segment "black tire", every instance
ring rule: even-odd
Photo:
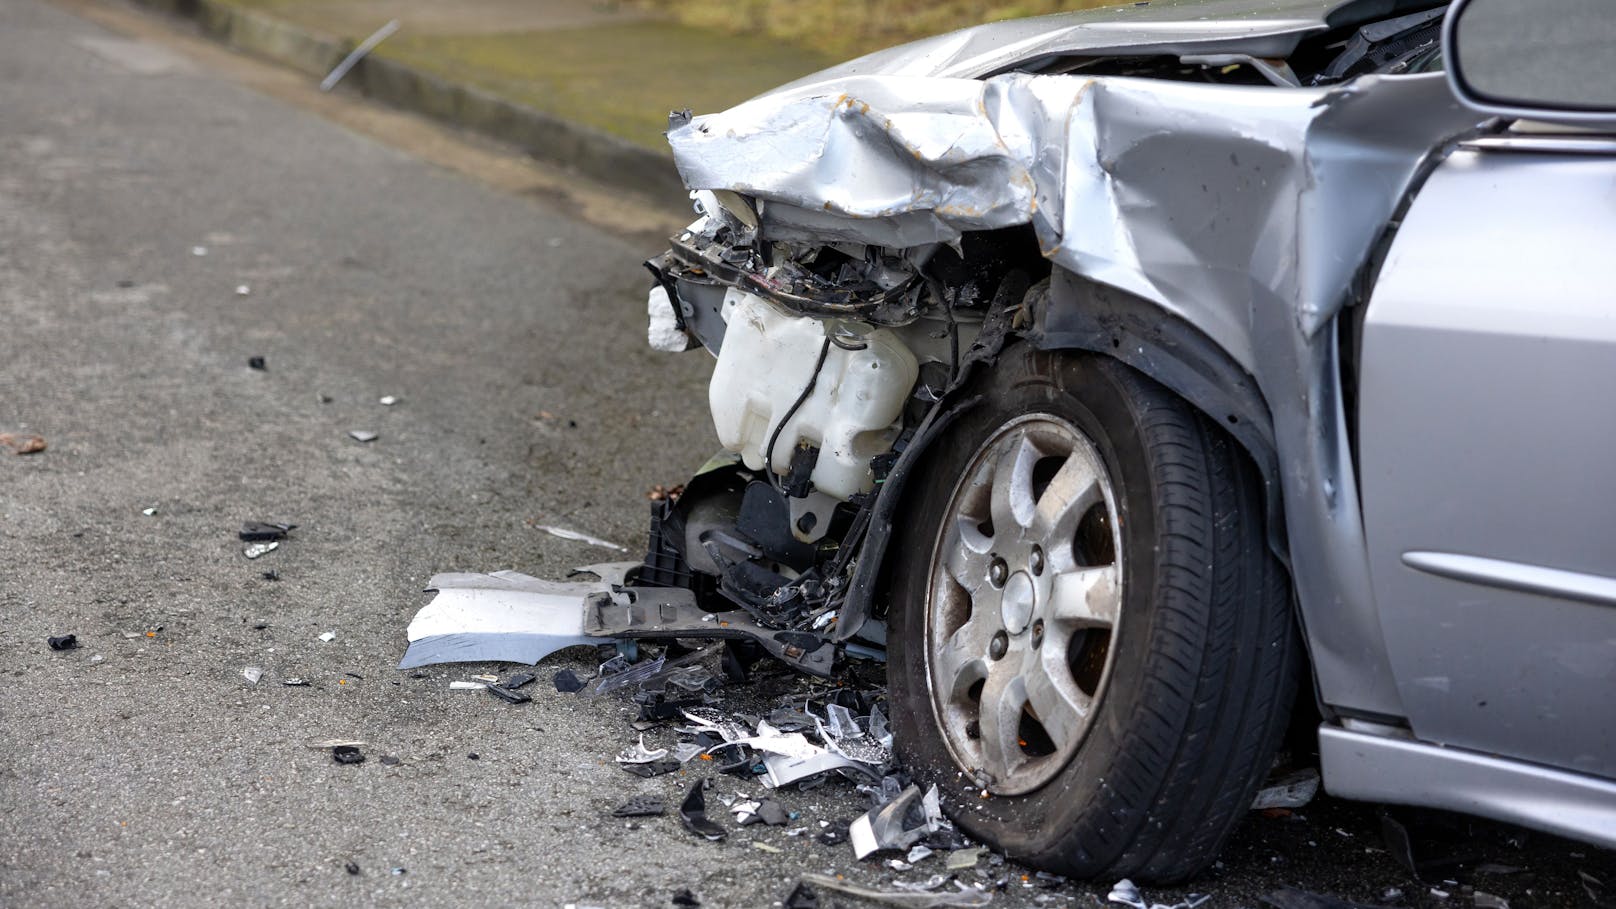
[[[1045,353],[1013,344],[975,384],[982,401],[952,424],[912,476],[889,572],[889,675],[896,746],[905,765],[919,781],[938,783],[949,816],[968,834],[1031,866],[1079,878],[1175,883],[1194,877],[1210,864],[1247,808],[1285,731],[1303,660],[1287,575],[1265,543],[1260,480],[1242,451],[1212,422],[1161,386],[1117,361],[1101,356]],[[1120,611],[1109,640],[1109,670],[1075,751],[1049,781],[1022,795],[987,795],[955,757],[929,692],[927,631],[933,557],[951,501],[978,449],[1010,422],[1031,413],[1058,417],[1088,435],[1110,474],[1122,546]]]

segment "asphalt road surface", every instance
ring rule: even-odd
[[[630,704],[558,694],[548,684],[554,668],[592,666],[588,653],[545,661],[532,704],[513,707],[448,685],[487,666],[395,670],[424,581],[436,571],[515,568],[543,577],[620,555],[539,532],[534,524],[562,524],[635,548],[643,543],[648,486],[680,482],[714,447],[705,406],[706,356],[653,354],[643,343],[645,277],[638,266],[668,217],[351,99],[316,98],[303,79],[237,59],[126,11],[0,0],[0,432],[42,434],[46,452],[0,458],[0,906],[663,906],[684,887],[709,906],[777,906],[803,871],[837,873],[874,885],[941,872],[941,856],[905,874],[776,828],[747,827],[714,844],[685,833],[674,817],[614,821],[609,809],[637,792],[677,799],[698,771],[642,780],[621,772],[611,756],[633,739]],[[1398,905],[1470,906],[1467,885],[1527,906],[1587,905],[1579,870],[1610,878],[1610,854],[1547,837],[1461,824],[1456,843],[1415,845],[1438,858],[1466,850],[1474,861],[1412,877],[1387,853],[1374,808],[1324,800],[1283,819],[1252,815],[1213,874],[1193,888],[1145,892],[1162,903],[1208,892],[1210,907],[1252,906],[1281,885]],[[1100,906],[1110,885],[1057,885],[988,861],[962,878],[1003,883],[995,906]],[[861,814],[866,798],[842,782],[780,797],[811,827]],[[250,562],[234,534],[246,519],[297,523],[292,540]],[[309,741],[362,739],[370,761],[343,767]],[[760,790],[725,776],[712,797]],[[54,653],[45,638],[70,632],[81,648]],[[1481,873],[1477,859],[1525,870]]]

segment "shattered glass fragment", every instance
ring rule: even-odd
[[[628,552],[625,547],[586,533],[554,525],[535,525],[535,528],[562,539],[584,543],[621,552]]]
[[[956,850],[949,855],[945,867],[951,871],[966,870],[975,867],[983,850],[980,846],[964,849]]]
[[[692,832],[710,841],[718,841],[725,838],[726,831],[707,817],[705,802],[704,791],[710,784],[710,780],[702,779],[693,784],[679,808],[680,816],[685,827]],[[679,764],[671,762],[676,769]]]

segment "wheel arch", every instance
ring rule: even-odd
[[[1255,379],[1221,346],[1189,322],[1150,301],[1058,267],[1053,270],[1047,289],[1029,299],[1031,326],[1023,335],[1026,342],[1041,350],[1087,352],[1113,358],[1160,383],[1219,425],[1248,454],[1263,480],[1266,536],[1270,548],[1289,571],[1290,566],[1273,418]]]

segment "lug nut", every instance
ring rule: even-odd
[[[1008,578],[1008,566],[1004,559],[995,556],[989,567],[989,581],[994,588],[1004,588]]]
[[[1041,646],[1044,629],[1044,623],[1042,619],[1039,619],[1034,622],[1031,632],[1031,641],[1032,647],[1036,649]]]
[[[1004,657],[1008,648],[1008,637],[1004,631],[1000,631],[995,634],[990,644],[989,654],[992,659],[997,660]]]
[[[1039,576],[1043,573],[1045,565],[1043,552],[1040,546],[1033,545],[1029,559],[1029,566],[1031,573],[1035,576]]]

